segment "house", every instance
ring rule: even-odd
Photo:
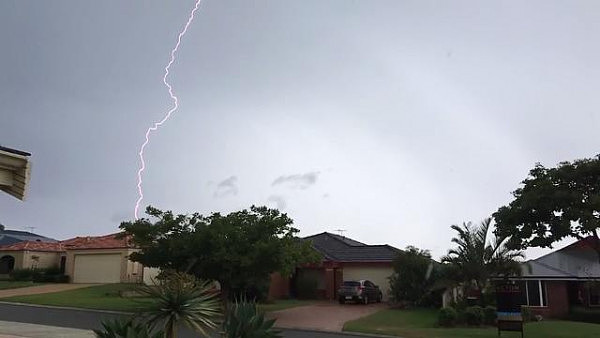
[[[0,146],[0,189],[18,199],[24,200],[30,179],[30,164],[29,157],[32,154],[22,151]]]
[[[23,266],[34,267],[40,265],[39,260],[42,259],[42,265],[44,265],[44,260],[49,256],[55,255],[47,252],[55,252],[55,246],[56,240],[26,231],[10,230],[5,229],[3,225],[0,225],[0,247],[7,247],[7,252],[0,254],[0,275],[6,275],[16,267],[19,268]],[[31,252],[30,254],[25,254]]]
[[[7,244],[0,246],[0,275],[7,275],[15,269],[40,268],[45,268],[57,266],[58,267],[62,266],[64,272],[64,263],[61,259],[63,252],[60,242],[21,241],[13,244]]]
[[[400,250],[388,245],[370,245],[339,235],[325,232],[303,238],[303,240],[310,241],[315,249],[322,254],[323,260],[319,263],[298,267],[291,278],[281,276],[277,274],[272,274],[269,292],[269,299],[293,296],[296,294],[299,280],[308,279],[316,281],[318,298],[333,300],[337,298],[337,290],[344,280],[355,280],[368,279],[380,287],[383,294],[383,300],[387,300],[389,296],[389,278],[393,272],[392,261]]]
[[[600,307],[600,262],[596,251],[592,249],[595,240],[593,236],[578,241],[566,247],[533,260],[529,260],[522,265],[522,276],[512,279],[520,283],[523,294],[523,303],[530,308],[533,314],[538,314],[544,317],[562,317],[568,314],[570,308],[574,306],[591,307]]]
[[[54,242],[26,241],[0,246],[0,273],[8,274],[14,269],[59,267],[70,279],[74,283],[103,283],[140,282],[143,277],[143,268],[141,264],[129,260],[128,256],[137,250],[131,246],[126,238],[118,238],[117,233],[104,236],[93,236],[77,237],[62,241]]]

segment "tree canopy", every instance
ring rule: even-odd
[[[189,215],[175,215],[170,211],[163,211],[150,206],[145,212],[155,220],[145,218],[130,222],[123,222],[120,227],[141,250],[132,254],[131,259],[146,266],[188,272],[202,279],[215,280],[220,283],[222,292],[226,297],[230,290],[242,290],[267,284],[271,273],[278,272],[288,276],[298,264],[317,262],[321,259],[309,242],[302,241],[295,236],[299,230],[291,226],[294,222],[288,216],[275,209],[253,206],[248,210],[243,210],[223,215],[217,212],[207,216],[196,213]]]
[[[556,241],[569,237],[580,239],[591,237],[591,242],[600,259],[600,155],[595,158],[577,160],[573,162],[563,162],[554,168],[547,168],[538,164],[529,172],[529,176],[522,182],[523,186],[513,192],[514,200],[508,205],[502,207],[493,215],[496,221],[496,233],[501,236],[512,236],[511,244],[519,248],[534,247],[550,247]]]
[[[409,245],[405,250],[399,252],[393,262],[394,272],[390,278],[390,287],[392,296],[395,301],[403,302],[407,302],[418,305],[426,305],[429,300],[426,296],[431,292],[431,288],[436,280],[433,269],[435,263],[431,258],[430,251],[420,249]]]

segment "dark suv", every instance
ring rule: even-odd
[[[344,303],[349,301],[360,302],[364,304],[368,304],[370,302],[381,302],[382,298],[382,293],[378,286],[368,280],[361,280],[357,281],[344,281],[341,287],[338,291],[338,299],[340,304],[344,304]]]

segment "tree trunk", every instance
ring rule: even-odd
[[[223,308],[226,313],[227,309],[229,301],[229,295],[230,289],[229,285],[223,282],[219,281],[220,287],[220,296],[222,303]]]
[[[173,319],[168,319],[166,324],[165,327],[165,337],[168,338],[176,338],[177,334],[176,324]]]

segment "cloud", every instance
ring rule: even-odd
[[[287,204],[285,199],[284,196],[278,195],[272,195],[268,197],[268,201],[274,203],[276,208],[279,210],[283,210],[286,208]]]
[[[216,191],[214,193],[214,197],[224,197],[233,195],[237,195],[238,191],[237,181],[237,177],[236,176],[232,176],[218,183],[216,187]]]
[[[296,174],[285,176],[281,176],[277,178],[273,181],[272,186],[283,185],[293,189],[306,189],[311,186],[315,184],[317,180],[320,173],[315,171],[316,172],[310,172],[302,174]]]

